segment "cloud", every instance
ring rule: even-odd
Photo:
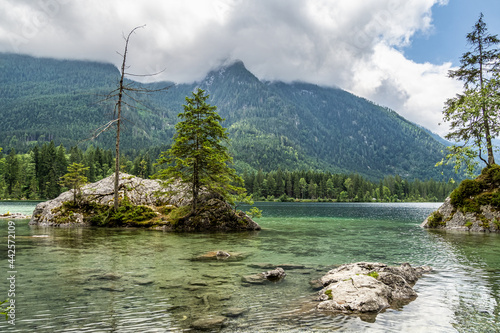
[[[405,58],[399,50],[410,44],[415,32],[426,33],[432,30],[432,6],[447,4],[442,0],[382,0],[374,1],[352,0],[188,0],[182,1],[72,0],[2,0],[0,4],[0,51],[25,53],[41,56],[107,61],[119,66],[123,42],[122,36],[136,26],[147,24],[132,37],[129,56],[130,72],[151,73],[166,69],[160,78],[181,83],[200,79],[209,71],[232,59],[241,59],[252,72],[261,79],[289,81],[299,80],[329,86],[337,86],[382,105],[389,106],[408,119],[441,133],[443,129],[438,127],[444,100],[454,95],[458,88],[456,83],[445,77],[451,64],[417,64]]]

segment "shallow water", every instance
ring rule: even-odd
[[[231,308],[245,309],[243,315],[228,318],[222,332],[326,332],[332,330],[343,332],[500,332],[499,302],[500,298],[500,235],[436,232],[420,229],[419,224],[438,204],[390,204],[260,203],[265,215],[259,222],[263,228],[261,232],[221,234],[173,234],[147,230],[125,229],[66,229],[29,227],[27,219],[16,221],[16,326],[0,320],[0,331],[13,332],[167,332],[190,331],[190,324],[198,318],[219,315]],[[332,266],[354,261],[376,261],[392,264],[408,262],[414,265],[431,265],[435,271],[421,278],[415,286],[419,298],[400,309],[390,309],[372,319],[318,313],[309,310],[310,299],[315,295],[308,282],[327,272]],[[240,276],[262,272],[255,265],[260,263],[305,265],[304,269],[289,269],[284,281],[276,284],[244,286]],[[5,299],[8,291],[7,220],[0,220],[1,251],[0,256],[0,298]],[[212,250],[223,250],[242,254],[224,261],[195,261],[196,257]],[[33,210],[34,203],[21,204],[9,211]],[[8,203],[0,202],[0,214],[4,209]]]

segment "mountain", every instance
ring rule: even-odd
[[[171,87],[166,91],[145,96],[136,94],[134,98],[141,101],[137,109],[125,110],[126,123],[122,141],[122,150],[136,150],[169,144],[175,131],[175,123],[187,96],[198,87],[206,90],[210,95],[210,104],[216,105],[230,134],[232,151],[237,169],[242,170],[309,169],[337,172],[356,172],[372,179],[398,174],[406,178],[440,178],[440,171],[433,166],[441,157],[444,146],[426,130],[406,120],[390,109],[382,107],[340,89],[323,87],[306,83],[263,82],[247,70],[242,62],[238,61],[230,65],[211,72],[202,81],[189,84],[177,84],[166,82],[144,84],[128,81],[133,86],[150,88]],[[84,140],[90,137],[92,132],[112,118],[114,103],[100,101],[117,87],[119,72],[113,65],[103,63],[37,58],[14,54],[0,54],[0,114],[3,128],[0,134],[0,146],[8,151],[10,147],[23,152],[37,143],[49,140],[69,147],[78,143],[83,146],[93,143],[108,148],[113,147],[113,131],[102,134],[93,142]]]

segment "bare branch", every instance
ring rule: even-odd
[[[141,77],[146,77],[158,75],[166,71],[166,68],[164,68],[164,69],[158,72],[149,74],[141,74],[125,73],[125,74],[130,76]]]

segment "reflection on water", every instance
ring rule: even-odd
[[[2,321],[0,331],[23,332],[153,332],[191,331],[190,326],[195,319],[225,314],[228,318],[222,332],[302,332],[306,331],[435,332],[483,332],[499,330],[499,294],[500,260],[496,254],[500,241],[498,234],[470,235],[466,233],[430,232],[419,227],[420,222],[439,205],[432,204],[320,204],[264,203],[259,205],[266,215],[259,222],[263,228],[261,232],[220,234],[173,234],[147,230],[125,229],[30,228],[25,221],[16,221],[16,263],[18,274],[16,282],[17,321],[15,328]],[[378,261],[390,264],[409,262],[413,265],[431,265],[435,271],[419,280],[415,287],[419,298],[398,310],[390,309],[378,315],[374,324],[355,317],[316,313],[307,306],[314,294],[308,282],[329,270],[332,266],[355,261]],[[257,265],[263,263],[304,265],[305,268],[288,269],[285,281],[276,284],[244,286],[241,276],[260,272]],[[215,249],[241,253],[241,257],[224,260],[193,260],[198,256]],[[1,246],[6,249],[7,221],[0,221]],[[6,268],[0,271],[0,292],[7,290]],[[7,267],[7,252],[2,250],[0,254],[0,267]]]

